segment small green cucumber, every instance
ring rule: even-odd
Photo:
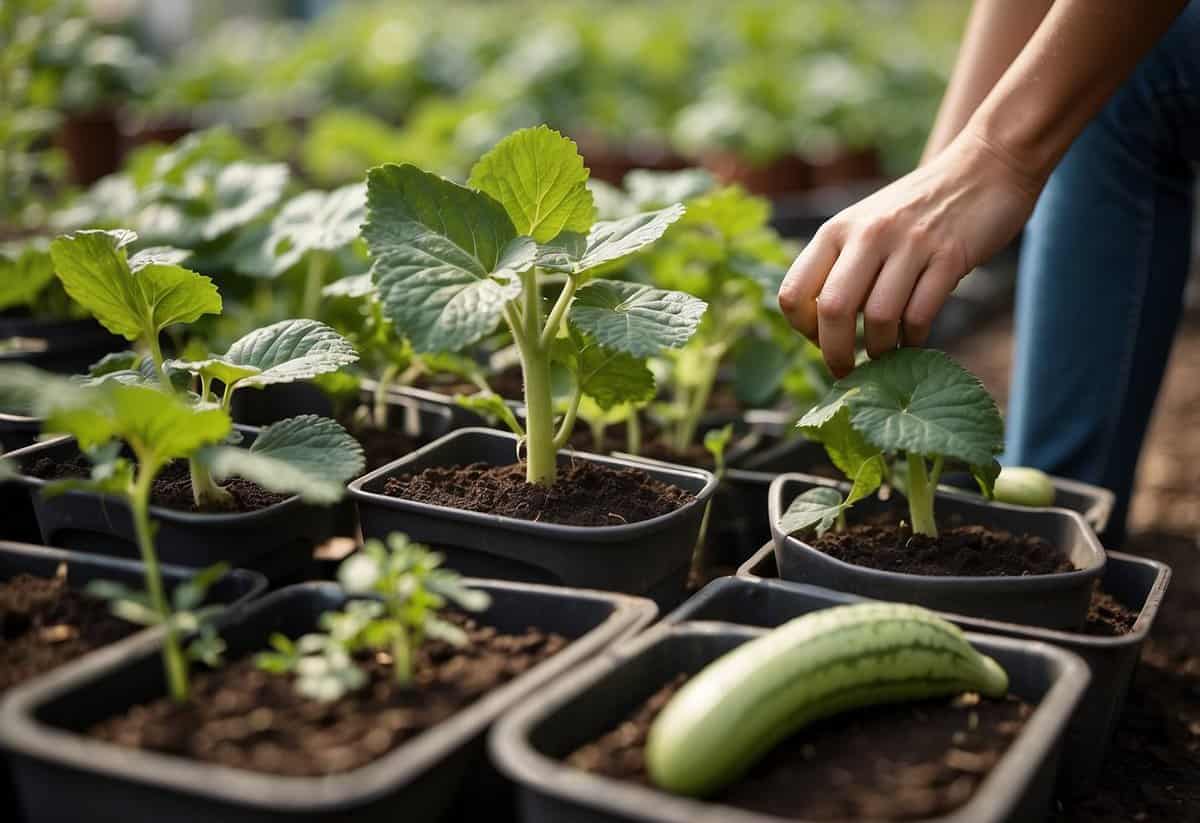
[[[1008,676],[996,661],[975,651],[958,628],[918,606],[888,603],[864,603],[826,609],[797,618],[717,659],[692,678],[670,701],[651,726],[645,753],[647,772],[656,785],[670,792],[705,797],[736,779],[779,742],[815,720],[858,707],[974,691],[997,698],[1007,692]]]
[[[1040,470],[1028,467],[1004,467],[994,482],[993,496],[997,501],[1018,505],[1034,507],[1044,507],[1053,505],[1056,491],[1051,478]]]

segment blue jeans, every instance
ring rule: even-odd
[[[1138,457],[1178,325],[1191,254],[1196,166],[1200,161],[1200,0],[1192,0],[1175,24],[1070,149],[1041,195],[1023,242],[1017,293],[1014,370],[1007,422],[1005,464],[1034,466],[1111,489],[1118,498],[1105,543],[1117,548],[1125,538],[1125,523]]]

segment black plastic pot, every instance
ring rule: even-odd
[[[447,409],[451,416],[451,429],[486,426],[488,422],[480,414],[456,404],[452,396],[431,390],[408,386],[401,386],[392,390],[390,394],[399,397],[408,398],[427,403],[438,405]],[[370,391],[373,387],[373,381],[363,381],[363,391]],[[521,404],[509,400],[509,406],[515,409],[520,408]]]
[[[564,450],[559,453],[560,464],[582,459],[617,467],[633,466],[695,495],[694,500],[676,511],[644,522],[612,526],[584,527],[544,523],[443,507],[391,497],[380,492],[388,477],[438,466],[454,466],[480,462],[500,466],[515,462],[518,438],[511,434],[488,429],[470,428],[456,431],[350,484],[349,489],[357,504],[364,537],[381,537],[393,531],[405,532],[413,539],[439,547],[447,556],[449,566],[475,576],[566,585],[650,596],[662,607],[673,606],[682,599],[691,557],[705,503],[715,490],[716,480],[709,472],[675,466],[655,465]]]
[[[1060,549],[1076,567],[1074,571],[1039,575],[978,577],[918,575],[877,570],[840,561],[781,531],[777,524],[791,501],[799,494],[816,486],[829,486],[846,491],[847,485],[798,474],[783,474],[772,482],[770,493],[770,523],[781,578],[878,599],[919,604],[932,609],[1014,623],[1072,630],[1080,628],[1086,619],[1093,583],[1103,576],[1106,556],[1094,533],[1077,513],[1065,510],[1024,508],[936,492],[936,515],[942,523],[959,522],[1042,537]],[[851,521],[885,511],[890,504],[873,497],[859,501],[847,515]]]
[[[151,517],[158,525],[156,544],[162,562],[192,568],[204,567],[223,561],[233,566],[261,571],[274,581],[295,573],[312,565],[312,548],[332,535],[335,508],[308,505],[295,496],[250,513],[215,514],[187,512],[151,505]],[[48,481],[21,473],[16,480],[28,490],[45,544],[86,552],[132,558],[138,556],[131,514],[121,500],[88,492],[73,491],[48,498],[41,494]],[[67,461],[79,453],[73,437],[62,437],[18,450],[9,456],[24,467],[43,456]],[[251,443],[256,431],[240,426],[245,445]]]
[[[293,382],[268,385],[260,389],[245,389],[234,392],[231,405],[231,415],[238,423],[254,426],[265,426],[283,419],[304,414],[332,417],[334,413],[333,403],[329,395],[310,382]]]
[[[554,683],[505,717],[493,731],[489,746],[498,767],[520,785],[522,823],[646,823],[650,821],[665,823],[777,823],[783,819],[682,797],[638,785],[612,780],[571,768],[561,761],[573,750],[607,732],[678,673],[693,674],[738,645],[762,634],[763,630],[720,622],[656,627]],[[1007,638],[971,635],[972,644],[997,660],[1009,671],[1012,691],[1038,706],[1026,726],[968,803],[945,821],[1030,823],[1044,818],[1050,807],[1062,732],[1088,681],[1087,669],[1076,656],[1048,645],[1023,643]]]
[[[15,482],[0,482],[0,512],[4,513],[0,520],[0,540],[11,540],[35,544],[41,539],[35,513],[27,491]],[[5,414],[0,414],[0,455],[22,448],[34,442],[41,428],[41,421],[37,418]]]
[[[1124,708],[1125,697],[1140,658],[1141,649],[1151,629],[1171,576],[1171,569],[1162,563],[1110,550],[1101,587],[1139,615],[1131,632],[1117,638],[1059,631],[943,613],[946,618],[971,631],[1047,642],[1074,652],[1086,661],[1092,673],[1092,681],[1072,720],[1066,741],[1061,785],[1067,795],[1080,796],[1094,789],[1109,744]],[[669,622],[688,620],[719,620],[771,628],[810,609],[813,601],[843,602],[860,598],[818,588],[769,579],[776,577],[773,546],[766,546],[739,570],[739,578],[715,581],[665,619]]]
[[[100,720],[166,693],[157,638],[146,638],[121,654],[103,651],[68,672],[60,670],[29,687],[13,691],[0,707],[0,745],[8,750],[22,806],[39,820],[127,821],[132,816],[161,823],[180,821],[354,821],[438,821],[453,804],[486,804],[487,814],[467,808],[454,810],[461,819],[502,819],[512,796],[487,790],[507,788],[487,765],[483,738],[489,726],[502,714],[545,684],[653,619],[654,605],[641,598],[490,581],[475,581],[493,600],[479,619],[503,631],[520,631],[531,625],[567,636],[573,642],[557,655],[369,765],[344,774],[315,779],[278,777],[121,747],[88,738],[79,732]],[[346,597],[336,585],[312,583],[283,589],[222,621],[221,631],[231,659],[265,648],[270,633],[281,632],[294,637],[314,629],[322,612],[342,606]]]
[[[62,563],[67,565],[67,579],[73,588],[80,588],[93,580],[107,580],[141,588],[144,577],[143,567],[140,563],[12,542],[0,542],[0,581],[6,581],[20,574],[52,578]],[[233,608],[241,605],[260,595],[266,589],[267,581],[261,575],[243,570],[232,570],[208,589],[207,602]],[[0,763],[0,808],[5,819],[16,819],[16,802],[6,765]],[[165,584],[170,590],[191,576],[190,570],[165,565],[161,570]],[[112,645],[129,645],[128,639]]]
[[[1115,495],[1110,490],[1094,485],[1056,476],[1050,476],[1055,490],[1054,507],[1078,512],[1097,534],[1103,534],[1115,503]],[[969,475],[956,475],[951,477],[944,478],[938,489],[947,494],[966,494],[969,498],[979,499],[975,482]]]
[[[110,333],[91,318],[67,320],[43,320],[24,315],[0,314],[0,339],[23,338],[41,342],[31,350],[0,355],[0,363],[19,362],[57,373],[74,374],[85,372],[90,365],[108,353],[126,349],[130,346],[125,340]]]

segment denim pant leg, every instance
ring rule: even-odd
[[[1004,463],[1031,466],[1112,489],[1118,498],[1106,538],[1110,546],[1124,541],[1126,518],[1138,456],[1179,321],[1190,258],[1196,160],[1200,160],[1200,0],[1193,0],[1168,34],[1073,145],[1042,194],[1024,237],[1017,291],[1015,354]]]

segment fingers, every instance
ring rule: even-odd
[[[883,253],[878,246],[863,239],[849,243],[839,255],[820,292],[817,303],[819,345],[826,363],[836,377],[843,377],[854,369],[857,316],[880,271],[883,260]]]
[[[910,243],[888,256],[863,308],[865,339],[868,354],[875,359],[896,348],[900,340],[900,328],[905,309],[911,298],[914,286],[930,259],[930,254],[925,247],[914,243]]]
[[[780,288],[778,298],[780,308],[792,326],[814,342],[818,340],[818,323],[816,299],[839,255],[841,246],[837,239],[837,232],[827,224],[817,234],[793,263]]]
[[[966,274],[964,261],[958,256],[946,254],[935,254],[919,278],[903,313],[903,346],[922,346],[926,342],[934,319],[961,278]]]

